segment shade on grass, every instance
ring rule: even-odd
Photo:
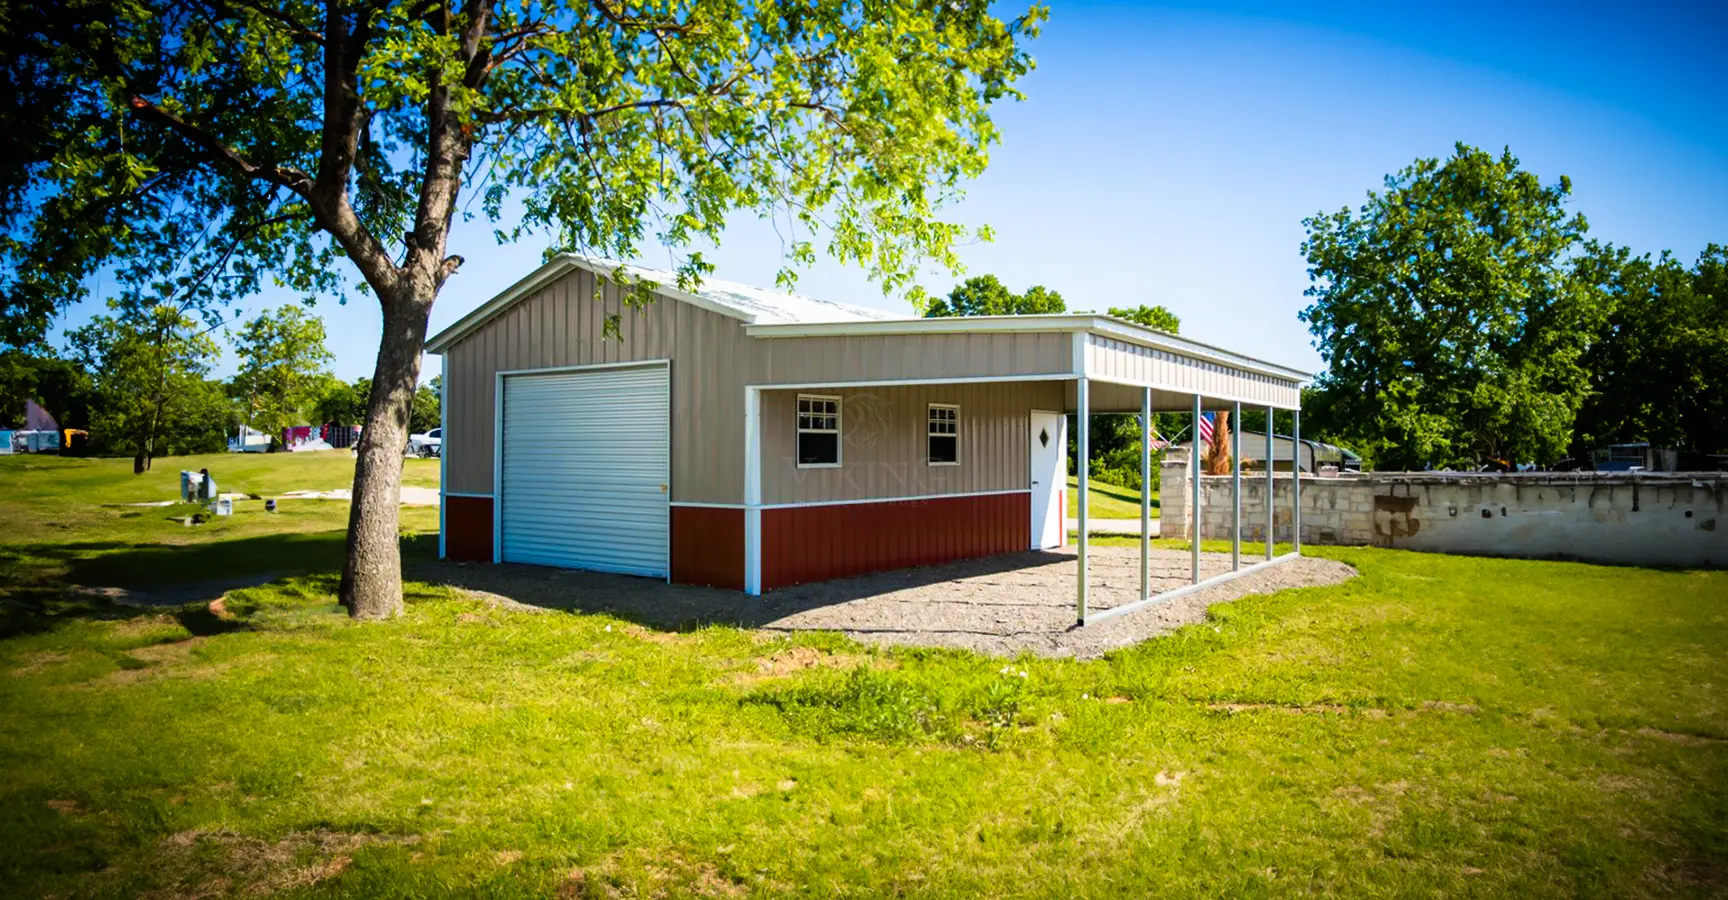
[[[1695,894],[1716,890],[1728,848],[1728,722],[1720,673],[1728,670],[1728,575],[1338,549],[1321,551],[1358,567],[1361,577],[1340,586],[1249,598],[1216,608],[1210,621],[1094,662],[991,659],[954,651],[874,650],[829,635],[767,636],[721,626],[668,634],[604,615],[509,612],[433,584],[413,584],[403,620],[356,626],[334,607],[329,569],[229,595],[223,616],[196,609],[133,610],[62,596],[51,618],[25,608],[0,653],[0,878],[18,894],[420,896],[882,895],[959,896],[1286,895],[1299,892],[1537,896]],[[47,593],[60,572],[50,540],[11,553],[6,585]],[[219,553],[228,536],[196,530],[183,552]],[[339,531],[306,531],[296,540],[339,540]],[[140,524],[126,543],[154,541]],[[71,528],[70,544],[97,537]]]

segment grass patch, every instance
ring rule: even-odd
[[[1727,573],[1647,570],[1326,547],[1362,574],[1344,585],[1252,597],[1218,607],[1209,621],[1093,662],[993,659],[956,651],[866,648],[832,635],[777,636],[722,627],[665,633],[605,615],[509,612],[437,584],[409,583],[404,618],[355,625],[334,605],[335,556],[306,555],[307,573],[230,593],[220,617],[197,608],[135,609],[92,597],[59,612],[24,608],[0,652],[0,881],[13,896],[667,896],[1290,895],[1638,896],[1719,894],[1728,850]],[[258,515],[174,544],[147,530],[113,541],[138,548],[70,552],[50,541],[0,545],[35,592],[52,592],[79,558],[159,552],[134,578],[194,556],[210,572],[250,540],[340,542],[340,517],[296,519]],[[107,541],[99,525],[66,529],[67,545]]]
[[[1138,519],[1140,514],[1141,498],[1140,492],[1127,488],[1091,480],[1088,487],[1089,515],[1102,518],[1127,518]],[[1067,483],[1067,517],[1078,518],[1078,481],[1076,476],[1069,476]],[[1154,518],[1159,517],[1160,503],[1158,492],[1153,492],[1150,498],[1151,514]]]

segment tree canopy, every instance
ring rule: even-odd
[[[99,315],[67,336],[73,349],[92,379],[91,450],[96,453],[133,455],[136,471],[147,470],[154,456],[217,451],[223,447],[229,409],[219,384],[206,378],[220,351],[202,323],[170,305],[139,308],[116,302],[113,315]]]
[[[280,437],[284,428],[302,423],[303,414],[313,411],[320,391],[329,378],[326,365],[332,358],[325,346],[326,333],[322,319],[291,303],[247,321],[235,337],[235,346],[241,365],[229,388],[241,405],[242,417],[248,425],[274,437]]]
[[[1689,271],[1668,252],[1654,258],[1633,255],[1628,249],[1592,243],[1576,264],[1576,278],[1603,291],[1611,307],[1582,362],[1589,375],[1589,389],[1578,416],[1575,452],[1581,454],[1610,443],[1648,442],[1694,455],[1728,451],[1728,247],[1709,245]]]
[[[924,310],[925,317],[983,316],[1061,313],[1067,309],[1060,293],[1035,285],[1022,294],[1014,294],[994,275],[987,274],[970,278],[953,288],[947,297],[933,299]]]
[[[501,240],[535,234],[559,249],[630,259],[654,243],[682,252],[696,242],[718,242],[732,212],[747,211],[771,220],[784,238],[783,284],[820,252],[863,268],[886,289],[922,299],[911,277],[927,261],[957,269],[954,247],[973,232],[940,217],[965,180],[980,174],[999,135],[989,112],[1033,66],[1024,46],[1046,16],[1040,6],[1001,20],[984,0],[792,0],[628,5],[620,0],[284,0],[267,4],[213,0],[0,0],[0,116],[13,139],[0,156],[1,341],[34,341],[53,313],[84,296],[93,273],[112,270],[118,278],[170,277],[207,303],[226,303],[275,282],[309,296],[370,292],[381,305],[383,329],[356,473],[341,599],[357,617],[389,616],[401,610],[396,518],[401,462],[431,305],[463,260],[448,244],[455,215],[490,217]],[[684,252],[677,265],[681,287],[712,269],[700,252]],[[142,275],[131,264],[173,258],[174,266]]]
[[[1302,313],[1329,368],[1317,381],[1327,398],[1329,432],[1383,467],[1468,466],[1483,458],[1546,462],[1564,456],[1588,380],[1583,357],[1608,310],[1600,292],[1572,276],[1571,260],[1587,229],[1583,216],[1565,210],[1570,181],[1543,184],[1508,151],[1497,156],[1460,143],[1450,159],[1422,159],[1387,180],[1358,210],[1315,215],[1304,221],[1312,303]]]
[[[1109,315],[1139,324],[1144,327],[1174,335],[1180,332],[1180,319],[1174,312],[1160,305],[1141,305],[1131,308],[1112,307],[1108,309]]]

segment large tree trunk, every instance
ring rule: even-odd
[[[412,402],[418,382],[422,350],[435,289],[429,281],[409,277],[395,297],[383,298],[383,333],[362,434],[359,442],[340,599],[354,619],[384,619],[402,613],[402,583],[399,540],[399,511],[400,489]]]
[[[1232,461],[1230,412],[1221,412],[1216,413],[1214,425],[1214,436],[1202,458],[1204,473],[1210,475],[1232,475]]]

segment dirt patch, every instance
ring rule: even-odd
[[[134,618],[114,623],[110,628],[116,636],[133,637],[170,627],[179,628],[179,623],[174,617],[160,613],[138,616]]]
[[[1331,585],[1355,576],[1353,568],[1331,559],[1307,558],[1292,560],[1084,628],[1075,628],[1076,555],[1070,551],[1020,553],[777,589],[762,596],[599,573],[522,566],[436,562],[416,564],[408,574],[411,578],[451,585],[502,607],[610,613],[654,628],[676,630],[710,622],[786,632],[806,630],[838,631],[861,641],[878,644],[952,647],[1011,657],[1027,651],[1041,656],[1093,658],[1204,619],[1211,604],[1292,588]],[[1139,589],[1139,550],[1132,547],[1095,547],[1089,569],[1089,607],[1097,612],[1137,600]],[[1153,550],[1150,589],[1156,593],[1191,583],[1190,556],[1183,551]],[[1228,554],[1202,554],[1202,578],[1230,571]]]
[[[1422,709],[1433,711],[1448,712],[1466,714],[1475,714],[1479,712],[1479,708],[1475,704],[1460,703],[1445,701],[1424,701],[1421,705]]]
[[[310,887],[340,875],[352,863],[352,854],[363,847],[378,845],[411,845],[419,842],[418,835],[397,836],[325,830],[293,832],[276,841],[269,841],[236,833],[193,830],[169,836],[160,843],[158,871],[174,874],[176,883],[168,890],[156,892],[157,897],[198,897],[229,893],[268,894]]]
[[[585,898],[740,897],[749,893],[749,888],[738,880],[728,877],[712,862],[690,860],[676,851],[651,854],[637,849],[625,855],[616,854],[595,866],[573,868],[556,894],[561,898]]]
[[[166,642],[130,650],[123,654],[124,659],[122,667],[91,683],[98,685],[129,685],[168,676],[195,678],[206,678],[218,675],[242,661],[237,659],[206,665],[190,665],[194,651],[209,639],[202,636],[195,636],[186,639]]]
[[[193,637],[183,640],[166,642],[130,650],[127,655],[142,662],[153,665],[171,665],[185,661],[197,647],[201,646],[207,639],[203,637]]]
[[[1297,715],[1322,714],[1349,714],[1353,709],[1347,706],[1331,704],[1291,705],[1264,703],[1210,703],[1206,705],[1209,710],[1232,713],[1238,713],[1260,711],[1271,711]]]
[[[732,680],[737,685],[751,685],[791,676],[803,671],[819,668],[849,670],[863,665],[881,669],[893,668],[895,664],[891,660],[859,654],[831,653],[813,647],[801,646],[786,649],[754,660],[756,670],[739,673]]]
[[[1635,732],[1640,735],[1687,746],[1710,746],[1728,743],[1726,739],[1708,736],[1668,731],[1651,727],[1640,727]]]
[[[42,651],[22,655],[19,660],[21,664],[10,671],[13,676],[22,676],[38,673],[52,666],[69,661],[71,657],[69,653],[57,651]]]
[[[67,800],[50,800],[45,802],[47,806],[63,816],[73,816],[78,814],[82,811],[77,801]]]
[[[637,625],[626,625],[621,629],[624,634],[637,639],[656,644],[669,644],[676,643],[679,639],[679,635],[673,632],[658,630],[653,630]]]
[[[1376,707],[1357,707],[1339,704],[1306,704],[1243,703],[1223,702],[1205,704],[1207,708],[1214,711],[1233,713],[1260,711],[1271,711],[1299,715],[1322,714],[1354,714],[1377,719],[1389,718],[1400,713],[1408,714],[1417,711],[1474,714],[1479,711],[1475,705],[1438,701],[1423,701],[1413,710],[1395,710]]]

